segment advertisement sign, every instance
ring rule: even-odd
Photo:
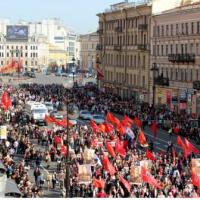
[[[8,26],[7,27],[7,32],[6,37],[7,41],[14,41],[21,40],[25,41],[23,40],[27,41],[28,39],[28,26],[20,25],[10,25]]]
[[[5,126],[0,126],[0,139],[7,139],[7,127]]]
[[[131,182],[134,184],[142,184],[141,173],[141,167],[145,167],[150,173],[152,165],[152,161],[150,160],[143,160],[139,162],[136,163],[138,164],[133,165],[130,170]]]
[[[80,184],[87,184],[91,183],[92,178],[91,165],[86,164],[84,165],[79,165],[78,168],[78,179]]]

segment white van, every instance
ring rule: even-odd
[[[48,111],[47,107],[43,104],[38,102],[30,101],[28,101],[25,105],[25,113],[29,118],[31,120],[35,122],[44,122],[45,115],[48,115]]]

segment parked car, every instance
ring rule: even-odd
[[[92,118],[95,123],[100,124],[105,122],[105,119],[104,115],[100,114],[94,114]]]
[[[45,104],[48,110],[48,112],[50,112],[54,110],[53,104],[50,102],[46,102],[43,104]]]
[[[91,120],[92,118],[92,117],[91,113],[87,110],[81,110],[80,113],[79,117],[85,120]]]

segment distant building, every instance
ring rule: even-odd
[[[98,48],[99,38],[97,33],[95,32],[87,34],[84,35],[81,35],[79,40],[80,42],[80,63],[81,69],[90,70],[90,71],[96,67],[96,61],[97,53],[96,49]]]
[[[22,48],[22,53],[20,57],[24,60],[24,65],[28,67],[29,66],[38,66],[43,65],[48,66],[52,64],[61,65],[66,65],[66,63],[70,63],[73,56],[77,57],[78,52],[76,48],[78,40],[77,34],[72,30],[64,25],[64,24],[60,19],[54,18],[48,18],[50,19],[45,19],[39,22],[32,22],[20,21],[17,23],[12,23],[7,19],[0,19],[0,66],[7,64],[12,57],[18,57],[15,53],[11,55],[11,49],[15,50],[18,48]],[[26,32],[26,28],[28,29],[27,33],[26,38],[17,38],[16,34],[21,37],[19,34],[20,33]],[[22,30],[16,30],[22,26]],[[7,28],[10,26],[10,29]]]

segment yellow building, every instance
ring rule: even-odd
[[[54,45],[50,44],[49,47],[49,65],[56,64],[58,66],[62,66],[62,65],[66,66],[67,60],[67,55],[66,51],[65,51]]]

